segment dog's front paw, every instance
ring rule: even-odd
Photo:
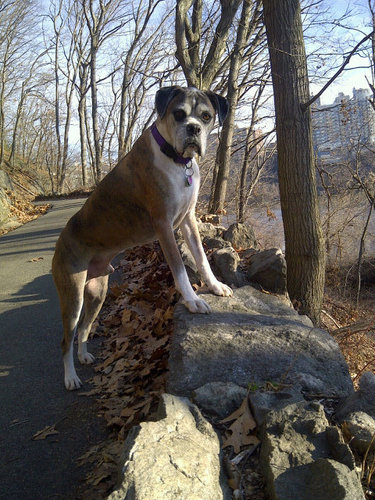
[[[79,389],[82,385],[82,383],[77,374],[69,374],[67,375],[66,375],[64,380],[66,389],[72,391],[70,390],[75,390]]]
[[[197,299],[189,300],[182,300],[182,302],[188,310],[192,313],[196,313],[207,314],[211,312],[211,309],[207,302],[202,299],[198,297],[195,298]]]
[[[216,281],[216,282],[209,286],[209,288],[215,295],[222,296],[231,296],[233,295],[233,291],[230,287],[223,283],[219,281]]]
[[[87,352],[81,353],[83,354],[78,353],[78,358],[81,364],[92,364],[95,360],[95,358],[91,353]]]

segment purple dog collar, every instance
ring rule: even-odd
[[[161,151],[162,152],[176,163],[186,165],[191,161],[191,158],[185,158],[178,154],[171,144],[168,143],[160,133],[157,128],[155,121],[151,127],[151,132],[155,140],[159,146]]]

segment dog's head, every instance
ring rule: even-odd
[[[228,103],[226,99],[221,96],[210,91],[201,91],[193,87],[185,88],[177,86],[163,87],[156,93],[155,105],[166,140],[171,143],[177,153],[185,157],[192,157],[195,152],[200,156],[204,155],[206,150],[207,138],[213,127],[215,122],[215,115],[218,115],[219,123],[222,124],[228,112]]]

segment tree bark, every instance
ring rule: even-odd
[[[253,0],[244,0],[243,2],[240,22],[238,28],[236,42],[232,53],[228,81],[228,92],[227,97],[229,104],[229,109],[228,114],[224,123],[217,153],[217,172],[215,178],[213,194],[209,209],[209,213],[219,213],[224,207],[231,161],[231,146],[233,139],[236,109],[239,95],[238,79],[242,61],[245,43],[249,35],[249,22],[253,4]]]
[[[79,128],[80,134],[80,153],[81,165],[82,183],[83,187],[87,187],[87,171],[86,160],[87,156],[86,141],[86,102],[87,80],[87,66],[83,64],[80,70],[80,79],[78,103]]]
[[[180,63],[186,79],[189,86],[193,86],[203,90],[208,90],[217,76],[225,49],[231,26],[237,10],[242,0],[221,0],[220,5],[221,13],[206,56],[203,60],[200,54],[200,45],[202,42],[202,23],[203,5],[201,0],[177,0],[176,5],[175,31],[176,51],[176,58]],[[193,6],[193,10],[190,21],[189,15],[189,11]]]
[[[97,88],[97,74],[96,70],[97,54],[97,48],[98,44],[95,36],[91,43],[90,73],[90,77],[91,85],[90,83],[91,93],[91,105],[92,123],[93,131],[94,151],[95,155],[94,162],[95,179],[96,183],[100,183],[102,176],[102,165],[101,167],[102,159],[100,141],[100,137],[98,117],[98,102],[97,97],[98,93]]]
[[[309,316],[315,325],[319,325],[324,290],[325,268],[325,256],[323,235],[320,222],[312,141],[311,113],[309,108],[304,110],[303,104],[309,101],[309,91],[307,67],[302,28],[300,4],[298,0],[263,0],[265,22],[270,56],[275,105],[280,196],[282,214],[284,226],[288,290],[290,297],[300,312]]]

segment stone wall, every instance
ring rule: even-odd
[[[206,294],[205,299],[213,309],[210,315],[193,315],[181,304],[177,305],[169,364],[168,387],[155,422],[146,422],[134,428],[126,442],[120,468],[119,485],[109,499],[138,500],[215,500],[235,498],[229,488],[223,468],[218,436],[211,423],[230,415],[246,398],[256,420],[258,436],[261,442],[259,461],[269,498],[281,500],[361,500],[365,498],[353,454],[343,437],[340,427],[334,426],[335,416],[324,403],[339,403],[336,419],[362,450],[369,447],[375,431],[375,409],[373,403],[375,391],[375,375],[364,374],[359,392],[354,391],[346,363],[335,340],[325,331],[314,327],[307,317],[301,316],[291,307],[282,278],[285,273],[285,261],[278,250],[264,255],[264,260],[254,248],[247,255],[250,260],[256,255],[257,268],[264,271],[252,274],[262,281],[265,271],[267,278],[262,282],[272,288],[270,265],[276,277],[278,295],[258,290],[249,284],[248,262],[241,262],[236,251],[225,243],[223,230],[206,225],[204,237],[214,251],[225,250],[225,263],[219,273],[229,284],[246,284],[234,290],[234,297],[226,298]],[[196,280],[196,270],[187,250],[182,248],[191,278]],[[242,245],[236,230],[236,246]]]

